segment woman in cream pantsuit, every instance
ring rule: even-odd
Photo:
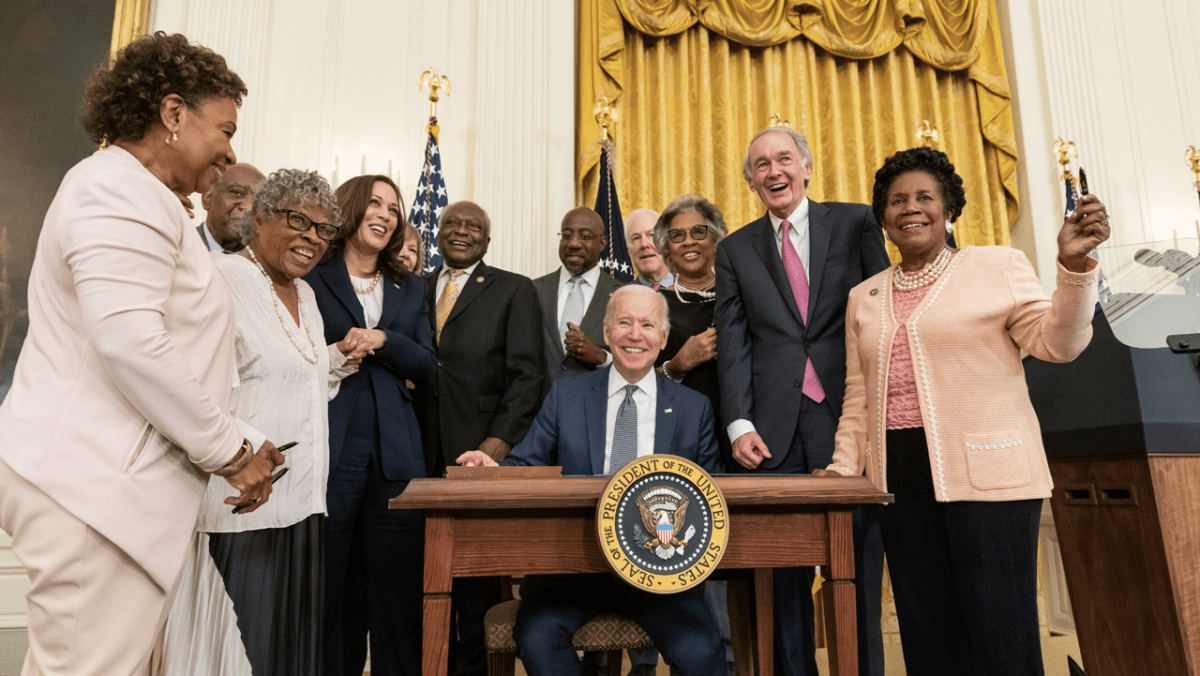
[[[23,673],[120,676],[148,673],[152,646],[166,618],[210,471],[226,477],[239,494],[228,501],[251,512],[269,498],[271,469],[283,459],[268,440],[256,454],[228,409],[235,379],[233,307],[229,292],[187,217],[188,195],[206,190],[224,168],[237,162],[230,144],[245,87],[220,56],[181,37],[157,33],[130,44],[110,67],[100,70],[87,87],[83,123],[95,142],[110,145],[77,164],[65,177],[45,219],[29,281],[29,328],[10,390],[0,410],[0,526],[13,536],[13,548],[29,573],[29,648]]]
[[[880,489],[894,493],[895,503],[884,507],[880,522],[896,602],[907,673],[911,676],[1039,676],[1043,673],[1036,600],[1037,533],[1042,500],[1050,495],[1051,480],[1021,364],[1022,349],[1045,361],[1071,361],[1088,345],[1097,293],[1098,263],[1086,254],[1109,237],[1108,218],[1099,199],[1087,195],[1063,225],[1058,238],[1057,291],[1048,299],[1024,254],[1008,247],[970,247],[956,252],[948,247],[944,225],[958,218],[965,203],[962,181],[944,153],[919,147],[892,155],[877,173],[872,208],[901,255],[901,263],[862,282],[850,292],[846,322],[847,360],[846,396],[831,466],[813,473],[866,474]]]

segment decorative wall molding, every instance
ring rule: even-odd
[[[413,198],[423,157],[430,104],[416,84],[420,73],[432,65],[451,79],[451,94],[438,104],[443,169],[451,202],[466,199],[478,202],[493,219],[493,240],[486,261],[535,278],[559,266],[553,235],[563,214],[574,206],[573,161],[574,4],[551,0],[414,0],[404,3],[364,0],[158,0],[149,29],[180,33],[223,54],[251,89],[242,109],[234,148],[240,158],[268,172],[281,167],[316,169],[335,185],[361,173],[388,173],[400,185],[406,205]]]

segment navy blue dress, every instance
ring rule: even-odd
[[[339,394],[330,402],[330,472],[327,495],[326,548],[326,613],[324,651],[325,673],[329,676],[363,673],[366,632],[371,638],[372,674],[420,674],[422,625],[423,513],[413,510],[389,510],[387,502],[404,491],[410,479],[426,475],[423,447],[411,395],[404,381],[431,378],[436,370],[424,283],[419,277],[407,273],[398,279],[383,278],[383,311],[377,327],[387,335],[386,345],[364,359],[358,372],[342,380]],[[323,262],[304,278],[312,287],[324,320],[326,343],[341,341],[352,327],[366,328],[363,309],[355,293],[343,257],[334,256]]]

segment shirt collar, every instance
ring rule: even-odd
[[[462,268],[465,277],[469,277],[481,261],[477,261],[466,268]],[[449,278],[449,270],[455,269],[447,265],[443,265],[441,276]]]
[[[593,289],[597,288],[601,270],[600,266],[597,264],[589,270],[581,275],[582,279],[588,283]],[[559,288],[563,288],[572,277],[572,274],[560,265]]]
[[[609,367],[608,388],[607,392],[610,398],[615,394],[619,392],[623,392],[625,386],[629,384],[613,365]],[[636,385],[652,399],[656,399],[657,379],[655,370],[651,369]]]
[[[790,222],[794,228],[807,228],[809,212],[809,200],[806,195],[801,202],[786,220]],[[782,237],[781,225],[784,219],[779,218],[773,213],[768,210],[768,215],[777,239]]]

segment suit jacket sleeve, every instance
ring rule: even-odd
[[[507,466],[545,466],[557,464],[556,460],[559,437],[558,432],[558,402],[560,391],[559,383],[555,382],[523,440],[517,444],[501,464]]]
[[[488,436],[495,437],[514,445],[521,441],[538,411],[547,374],[542,338],[542,313],[536,291],[528,278],[521,277],[512,297],[505,330],[505,374],[507,385]]]
[[[1021,251],[1011,250],[1005,270],[1008,289],[1013,301],[1013,309],[1007,321],[1007,328],[1012,339],[1022,348],[1038,359],[1051,362],[1068,362],[1078,356],[1089,344],[1092,333],[1091,323],[1097,298],[1098,262],[1090,263],[1090,271],[1083,273],[1072,273],[1057,262],[1057,287],[1052,298],[1048,299],[1028,260]]]
[[[432,343],[432,331],[428,317],[428,308],[425,298],[425,286],[423,280],[411,274],[406,276],[402,289],[404,294],[402,302],[407,306],[418,308],[419,316],[415,324],[406,317],[400,319],[391,326],[377,326],[387,336],[385,345],[367,358],[378,360],[400,378],[416,381],[432,377],[436,374],[437,362]],[[412,334],[396,330],[395,326],[407,326],[413,327]]]
[[[711,474],[722,472],[723,468],[716,440],[715,434],[724,432],[715,430],[714,413],[710,402],[704,396],[701,417],[699,446],[697,456],[699,465]]]
[[[242,437],[235,420],[213,402],[168,336],[164,316],[180,245],[178,236],[192,236],[188,230],[171,231],[168,226],[176,221],[155,216],[180,209],[161,185],[141,190],[114,191],[97,184],[109,216],[80,221],[62,230],[62,251],[78,296],[84,332],[113,381],[132,405],[162,435],[184,450],[194,464],[211,473],[231,460],[240,448]]]
[[[717,330],[718,371],[723,419],[727,424],[740,419],[753,420],[752,373],[751,344],[745,306],[742,300],[740,285],[736,268],[730,259],[728,249],[724,243],[718,246],[716,257],[716,303],[714,320]]]

